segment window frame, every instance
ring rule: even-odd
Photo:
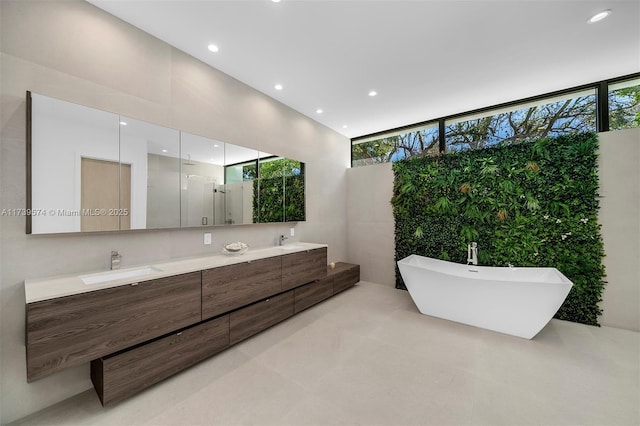
[[[537,103],[582,91],[595,89],[596,99],[596,132],[605,132],[610,130],[609,116],[610,112],[608,99],[609,85],[640,78],[640,72],[622,76],[551,92],[498,104],[458,113],[434,119],[425,120],[420,122],[356,137],[350,139],[351,146],[350,153],[350,166],[353,167],[353,146],[358,143],[412,131],[425,127],[430,127],[437,122],[439,130],[439,151],[442,155],[446,151],[446,143],[445,136],[446,122],[470,116],[481,115],[492,111],[511,108],[516,108],[531,103]]]

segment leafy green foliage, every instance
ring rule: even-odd
[[[397,144],[398,136],[391,137],[352,145],[352,160],[355,162],[360,162],[363,164],[375,164],[389,162],[395,153],[397,148]]]
[[[305,221],[305,180],[304,175],[300,175],[290,176],[285,176],[285,203],[284,207],[285,211],[285,221]]]
[[[254,191],[253,202],[253,223],[282,222],[284,219],[284,190],[283,192],[284,181],[282,177],[277,177],[273,178],[264,178],[253,180]]]
[[[352,144],[352,165],[357,166],[368,165],[400,160],[407,157],[439,154],[439,147],[438,126],[432,124],[424,128],[378,139],[365,142],[356,142]]]
[[[285,176],[290,176],[299,175],[301,172],[301,163],[298,161],[286,158],[279,158],[272,160],[260,160],[259,165],[259,174],[260,178],[271,178]]]
[[[640,126],[640,84],[628,87],[622,88],[615,90],[609,92],[610,116],[610,128],[613,130],[618,129],[631,128]]]
[[[253,223],[260,223],[290,221],[305,221],[305,196],[304,187],[305,181],[301,163],[298,161],[285,158],[278,158],[273,160],[261,161],[259,167],[260,178],[253,181],[254,190],[253,203]]]
[[[403,160],[394,164],[394,194],[392,200],[395,224],[396,260],[415,254],[466,264],[467,244],[473,241],[479,242],[479,263],[488,266],[507,266],[556,267],[575,284],[555,318],[596,325],[603,286],[604,269],[602,263],[604,253],[598,217],[597,137],[592,133],[584,133],[461,152],[434,157],[420,157]],[[405,288],[400,273],[396,270],[396,288]]]

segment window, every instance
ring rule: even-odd
[[[455,152],[473,149],[480,149],[503,144],[514,144],[530,139],[536,139],[549,136],[553,137],[576,132],[601,132],[620,129],[640,127],[640,72],[632,75],[595,83],[497,106],[485,108],[472,112],[437,119],[428,124],[421,124],[405,130],[352,139],[352,167],[395,161],[415,156],[436,155],[441,152]],[[444,134],[440,135],[440,128]]]
[[[276,177],[300,175],[302,167],[300,162],[286,158],[278,157],[269,157],[264,159],[259,159],[259,176],[262,178],[271,178]]]
[[[524,104],[509,108],[485,112],[480,115],[468,116],[453,120],[445,120],[445,152],[452,152],[473,149],[480,149],[502,144],[511,144],[534,138],[539,138],[577,132],[596,131],[596,97],[595,88],[584,91],[576,92],[553,98],[549,98],[533,103]]]
[[[609,85],[608,95],[609,109],[609,122],[610,130],[614,130],[637,127],[640,127],[640,79],[633,79]]]
[[[439,151],[439,140],[438,123],[433,124],[412,129],[405,130],[401,133],[394,133],[352,142],[352,167],[397,161],[406,158],[414,156],[437,155]]]
[[[225,183],[228,184],[234,183],[238,183],[249,180],[254,180],[257,176],[257,169],[256,160],[252,160],[244,163],[240,163],[227,166],[225,166]]]
[[[305,220],[304,163],[286,158],[272,156],[258,160],[258,178],[253,181],[253,222],[257,223]]]

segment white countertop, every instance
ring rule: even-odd
[[[158,270],[145,275],[111,280],[93,284],[85,284],[81,277],[91,275],[93,273],[86,273],[54,277],[25,280],[25,295],[26,303],[30,303],[104,289],[176,275],[213,268],[299,252],[326,247],[326,244],[296,242],[288,245],[249,250],[242,255],[232,256],[221,254],[184,259],[162,263],[134,266],[114,271],[120,271],[124,272],[143,267],[152,267]],[[94,274],[106,273],[111,271],[96,271]],[[284,249],[279,247],[290,247]]]

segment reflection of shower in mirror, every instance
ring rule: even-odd
[[[196,164],[191,160],[191,154],[187,154],[187,160],[184,162],[183,163],[184,165],[193,166]]]
[[[199,174],[183,174],[183,196],[182,209],[183,225],[188,226],[205,226],[220,225],[224,223],[224,214],[226,202],[224,198],[224,185],[217,185],[217,180],[214,176]],[[195,167],[201,167],[196,162]]]

